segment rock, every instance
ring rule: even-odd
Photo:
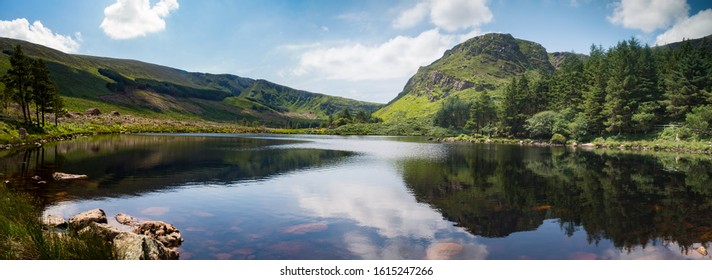
[[[79,233],[91,233],[97,236],[106,241],[113,241],[115,237],[122,233],[123,231],[109,225],[95,222],[91,222],[88,226],[80,230]]]
[[[595,144],[591,143],[586,143],[578,145],[582,148],[587,149],[594,149],[596,147]]]
[[[31,178],[36,181],[40,181],[41,179],[41,177],[36,175],[32,177]]]
[[[695,251],[696,251],[703,256],[707,256],[708,253],[706,248],[703,246],[701,246],[695,249]]]
[[[116,221],[120,223],[121,224],[131,226],[135,226],[138,224],[138,220],[135,218],[124,213],[118,213],[115,217]]]
[[[87,175],[69,174],[70,173],[55,172],[53,175],[54,180],[70,180],[83,179],[87,179],[88,177]]]
[[[96,116],[101,115],[101,111],[99,109],[95,108],[91,108],[86,110],[85,114],[91,116]]]
[[[117,111],[112,111],[110,114],[110,115],[115,116],[120,116],[121,114]]]
[[[41,180],[36,183],[38,184],[47,184],[47,182],[43,180]]]
[[[461,252],[463,248],[460,244],[449,242],[444,243],[440,243],[430,245],[426,252],[426,259],[431,260],[444,260],[451,259]]]
[[[95,209],[86,211],[76,215],[69,220],[69,225],[76,229],[81,229],[88,226],[93,222],[102,223],[107,223],[107,219],[106,215],[104,211],[100,209]]]
[[[25,128],[21,128],[18,130],[19,138],[21,139],[25,139],[27,136],[27,132]]]
[[[67,222],[66,221],[63,217],[51,215],[48,215],[44,217],[43,216],[42,223],[45,227],[56,228],[62,228],[67,226]]]
[[[121,232],[113,240],[114,249],[119,259],[128,260],[177,260],[179,257],[179,253],[167,248],[161,243],[147,236],[129,232]]]
[[[180,246],[183,241],[179,230],[172,225],[161,221],[146,221],[141,223],[134,228],[134,233],[141,234],[154,238],[160,242],[167,247],[172,248]]]

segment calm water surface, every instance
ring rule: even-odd
[[[180,229],[185,241],[180,250],[182,259],[611,259],[710,259],[694,249],[712,244],[712,161],[709,155],[641,154],[612,151],[585,151],[568,148],[544,148],[504,145],[431,143],[419,138],[245,135],[200,135],[121,135],[84,138],[31,150],[0,152],[0,176],[12,181],[12,187],[33,192],[45,203],[46,213],[69,217],[82,211],[101,207],[111,217],[121,212],[146,220],[166,220]],[[32,176],[48,178],[56,171],[90,175],[87,181],[36,183]]]

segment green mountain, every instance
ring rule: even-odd
[[[415,119],[430,121],[432,117],[441,106],[444,99],[453,96],[457,96],[461,99],[470,100],[479,92],[488,91],[496,93],[501,86],[511,81],[512,77],[527,72],[542,74],[551,74],[555,69],[550,60],[559,56],[550,56],[544,47],[537,43],[515,38],[509,34],[486,34],[468,40],[445,52],[442,58],[425,67],[421,67],[417,72],[407,83],[401,93],[384,107],[376,112],[376,116],[383,118],[386,122],[405,119]]]
[[[214,121],[256,121],[269,126],[281,126],[290,123],[300,122],[313,125],[337,111],[347,108],[353,111],[361,110],[371,112],[380,108],[380,104],[359,101],[298,90],[266,81],[247,78],[226,74],[195,73],[163,66],[132,60],[67,54],[53,49],[23,41],[0,37],[0,75],[9,70],[9,57],[16,45],[21,45],[24,53],[30,57],[44,59],[50,71],[50,76],[64,98],[69,110],[82,112],[88,108],[95,107],[107,112],[116,110],[122,113],[158,118],[185,119],[198,119]]]

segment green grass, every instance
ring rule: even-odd
[[[81,234],[71,231],[48,231],[42,229],[41,218],[42,211],[38,206],[37,201],[28,195],[9,190],[4,184],[0,186],[0,259],[9,260],[31,260],[35,259],[50,260],[94,260],[115,259],[112,245],[91,234]]]

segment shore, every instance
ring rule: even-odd
[[[524,139],[492,138],[478,138],[462,135],[457,137],[431,138],[429,140],[437,142],[477,143],[492,144],[506,144],[545,147],[562,147],[566,146],[574,148],[589,149],[589,150],[598,149],[610,149],[636,151],[654,151],[683,153],[706,154],[712,155],[712,141],[678,141],[656,140],[643,140],[629,141],[609,140],[597,141],[586,143],[569,142],[565,144],[561,143],[552,143],[540,140]]]
[[[49,142],[65,141],[84,136],[103,134],[156,133],[263,133],[286,134],[338,134],[335,130],[325,129],[292,129],[270,128],[262,126],[253,127],[196,120],[181,120],[153,119],[115,113],[95,115],[87,115],[79,113],[69,113],[65,116],[61,117],[58,125],[49,124],[40,132],[35,131],[23,132],[21,128],[12,127],[6,123],[0,122],[7,134],[0,138],[0,150],[8,150],[16,148],[39,147]],[[497,144],[510,144],[545,147],[564,146],[586,149],[611,149],[637,151],[654,151],[705,154],[712,154],[712,141],[707,140],[699,141],[674,141],[653,139],[649,140],[627,140],[598,139],[589,143],[579,143],[570,141],[566,143],[553,143],[541,140],[476,137],[465,135],[455,137],[429,138],[433,142],[451,142]]]

